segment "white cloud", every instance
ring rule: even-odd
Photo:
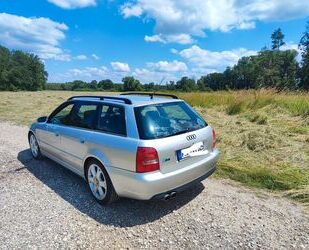
[[[75,57],[77,60],[87,60],[88,59],[86,55],[79,55]]]
[[[165,43],[165,41],[166,40],[162,39],[161,35],[157,35],[149,36],[146,35],[144,38],[145,41],[148,42],[160,42]]]
[[[34,53],[38,55],[43,59],[52,59],[66,61],[70,61],[71,56],[60,48],[60,41],[66,38],[64,33],[68,28],[65,24],[56,22],[48,18],[38,18],[34,17],[30,18],[4,13],[0,13],[0,43],[5,46],[12,49],[19,49]]]
[[[68,71],[68,74],[71,76],[79,79],[82,78],[82,79],[90,77],[89,78],[103,77],[107,75],[108,69],[104,66],[101,67],[87,67],[83,69],[72,69]]]
[[[284,51],[289,50],[293,50],[297,51],[298,55],[297,53],[296,60],[299,62],[301,62],[302,58],[301,53],[301,51],[298,45],[298,44],[292,42],[288,42],[290,43],[287,43],[280,47],[280,50]]]
[[[174,48],[171,48],[170,51],[172,54],[178,54],[178,50]]]
[[[193,0],[189,1],[185,0],[136,0],[125,4],[121,7],[121,11],[124,17],[128,18],[132,16],[154,20],[156,24],[154,36],[149,36],[145,37],[148,41],[167,42],[175,42],[184,41],[179,36],[187,35],[187,42],[191,36],[205,36],[205,30],[217,30],[225,32],[234,29],[250,29],[255,27],[255,21],[280,21],[303,18],[309,15],[309,4],[308,0],[218,0]],[[178,36],[178,39],[167,39],[168,36]]]
[[[157,35],[149,36],[146,35],[144,39],[147,42],[155,42],[170,43],[189,44],[193,43],[194,41],[190,35],[186,34],[176,34],[166,35],[161,34]]]
[[[284,45],[280,47],[280,50],[284,51],[287,50],[294,50],[299,51],[299,49],[298,44],[294,43],[288,43],[284,44]]]
[[[171,62],[165,61],[160,61],[155,63],[151,62],[152,63],[147,63],[147,66],[153,70],[153,71],[164,72],[184,72],[188,70],[187,66],[184,62],[180,62],[180,61],[175,60]]]
[[[111,65],[113,69],[114,70],[118,72],[130,72],[130,68],[128,64],[127,63],[117,62],[111,62]]]
[[[91,81],[92,80],[99,80],[103,79],[108,78],[109,74],[109,70],[104,66],[100,66],[102,67],[94,67],[76,68],[70,69],[63,73],[53,73],[49,74],[48,81],[51,82],[67,82],[75,80]]]
[[[179,76],[175,74],[171,74],[170,72],[160,72],[144,68],[138,68],[134,70],[133,75],[134,77],[138,79],[143,83],[148,83],[153,82],[161,84],[164,84],[170,81],[175,81],[179,79]]]
[[[48,0],[48,2],[52,3],[64,9],[69,9],[82,8],[91,6],[95,6],[96,4],[96,0]]]
[[[81,80],[89,82],[92,80],[96,80],[99,81],[103,79],[110,79],[116,83],[120,83],[123,77],[127,75],[129,73],[127,72],[114,71],[104,66],[100,66],[96,67],[92,67],[76,68],[70,69],[64,72],[60,73],[56,73],[50,72],[48,81],[51,82],[67,82],[75,80]]]
[[[93,54],[91,55],[93,59],[98,60],[101,58],[95,54]]]
[[[248,50],[243,48],[236,49],[228,51],[213,51],[202,49],[198,46],[194,45],[192,47],[183,50],[179,52],[179,55],[186,59],[198,68],[204,68],[219,69],[217,70],[223,69],[228,66],[232,66],[236,64],[241,57],[246,56],[254,55],[258,52],[252,50]]]
[[[137,17],[141,15],[143,11],[141,7],[142,6],[131,4],[133,3],[127,3],[122,6],[121,7],[121,12],[124,17],[124,18],[128,18],[134,16],[136,16]]]
[[[169,61],[150,62],[146,64],[147,68],[138,68],[133,71],[133,76],[135,77],[144,83],[154,82],[156,83],[160,83],[164,84],[170,81],[175,81],[180,78],[183,74],[187,74],[188,67],[187,66],[184,62],[179,62],[181,61],[173,60],[175,61],[167,62]]]

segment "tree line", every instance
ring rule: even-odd
[[[47,79],[48,74],[45,70],[43,62],[39,58],[38,56],[20,51],[12,51],[0,45],[0,90],[16,91],[19,90],[28,90],[32,91],[44,89]]]
[[[193,91],[224,90],[228,89],[235,90],[244,89],[273,88],[279,90],[309,90],[309,21],[306,28],[301,38],[298,47],[301,52],[301,62],[296,60],[298,52],[292,49],[284,50],[280,49],[285,45],[284,36],[280,28],[275,30],[271,36],[271,48],[264,47],[256,55],[243,57],[232,67],[228,67],[221,73],[217,72],[208,74],[203,76],[197,80],[184,76],[178,81],[171,81],[163,85],[154,83],[143,84],[132,76],[123,77],[122,83],[115,83],[108,79],[97,81],[85,82],[80,80],[64,83],[46,83],[47,73],[44,68],[44,65],[38,57],[34,55],[20,51],[12,51],[0,46],[0,90],[39,90],[43,89],[58,90],[90,90],[119,91],[181,91],[188,92]]]

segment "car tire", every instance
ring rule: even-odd
[[[29,136],[29,144],[31,153],[34,159],[38,160],[43,158],[38,142],[34,134],[32,133],[30,133]]]
[[[91,193],[96,200],[96,201],[102,205],[110,204],[111,203],[115,201],[119,198],[116,192],[109,176],[107,172],[104,167],[99,161],[92,159],[87,164],[85,174],[86,180]]]

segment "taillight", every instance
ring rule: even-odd
[[[216,133],[214,129],[212,129],[212,148],[213,150],[216,146]]]
[[[150,172],[161,169],[160,168],[160,166],[158,154],[156,150],[156,149],[149,147],[139,147],[137,148],[136,161],[136,172],[141,173]]]

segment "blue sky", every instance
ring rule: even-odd
[[[0,0],[0,44],[13,49],[19,49],[38,54],[44,62],[49,75],[49,82],[63,82],[78,79],[89,81],[109,78],[119,83],[125,75],[132,75],[144,82],[164,82],[176,79],[184,75],[197,78],[210,72],[221,71],[226,67],[234,65],[240,57],[254,54],[264,46],[270,46],[270,35],[274,29],[280,27],[284,32],[286,45],[282,49],[297,49],[297,45],[309,16],[309,0],[215,0],[131,0],[125,1],[111,0]]]

